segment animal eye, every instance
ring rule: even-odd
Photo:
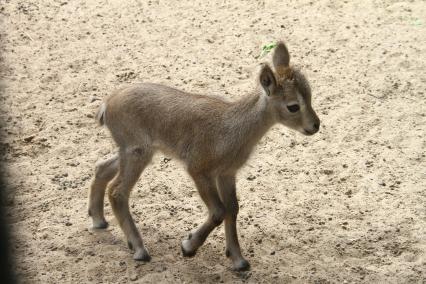
[[[295,104],[296,105],[288,105],[287,108],[290,112],[294,113],[299,111],[300,109],[299,105]]]

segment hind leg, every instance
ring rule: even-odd
[[[148,252],[144,246],[142,239],[138,230],[130,213],[128,201],[131,190],[136,183],[143,170],[150,161],[152,157],[151,149],[139,147],[128,147],[125,149],[120,149],[120,159],[119,172],[112,181],[109,186],[109,199],[115,216],[128,241],[129,248],[136,250],[133,257],[136,260],[150,261],[150,257]]]
[[[101,229],[109,226],[104,217],[104,198],[105,192],[107,185],[112,178],[116,175],[118,171],[119,164],[118,153],[112,157],[108,159],[101,162],[97,163],[95,172],[95,176],[91,184],[89,196],[89,204],[88,215],[92,217],[93,228]]]

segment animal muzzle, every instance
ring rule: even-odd
[[[309,119],[304,124],[303,130],[305,135],[312,135],[318,132],[320,128],[320,121],[315,112],[312,112]]]

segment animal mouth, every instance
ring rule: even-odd
[[[316,133],[318,131],[312,131],[305,129],[304,130],[304,134],[308,136],[310,136]]]

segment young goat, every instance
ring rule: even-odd
[[[129,211],[128,201],[131,190],[157,149],[164,151],[183,161],[189,174],[193,179],[199,193],[209,212],[207,220],[180,244],[184,256],[193,256],[215,227],[225,221],[226,255],[230,257],[236,270],[249,270],[249,262],[242,257],[237,235],[236,220],[239,208],[236,193],[236,172],[247,160],[254,147],[271,126],[277,123],[281,123],[306,135],[312,135],[319,130],[320,122],[311,105],[311,92],[308,82],[302,74],[289,66],[290,55],[285,45],[280,41],[274,51],[273,62],[275,73],[266,63],[262,66],[259,76],[260,87],[254,92],[235,102],[228,102],[218,98],[208,96],[191,94],[161,85],[153,84],[141,84],[118,91],[103,102],[96,116],[99,123],[107,126],[120,151],[116,156],[97,164],[95,177],[91,186],[89,201],[89,214],[92,219],[94,228],[106,228],[108,224],[104,217],[104,196],[107,184],[109,197],[113,212],[128,241],[129,248],[135,250],[133,258],[137,260],[150,261],[150,256],[145,247]]]

